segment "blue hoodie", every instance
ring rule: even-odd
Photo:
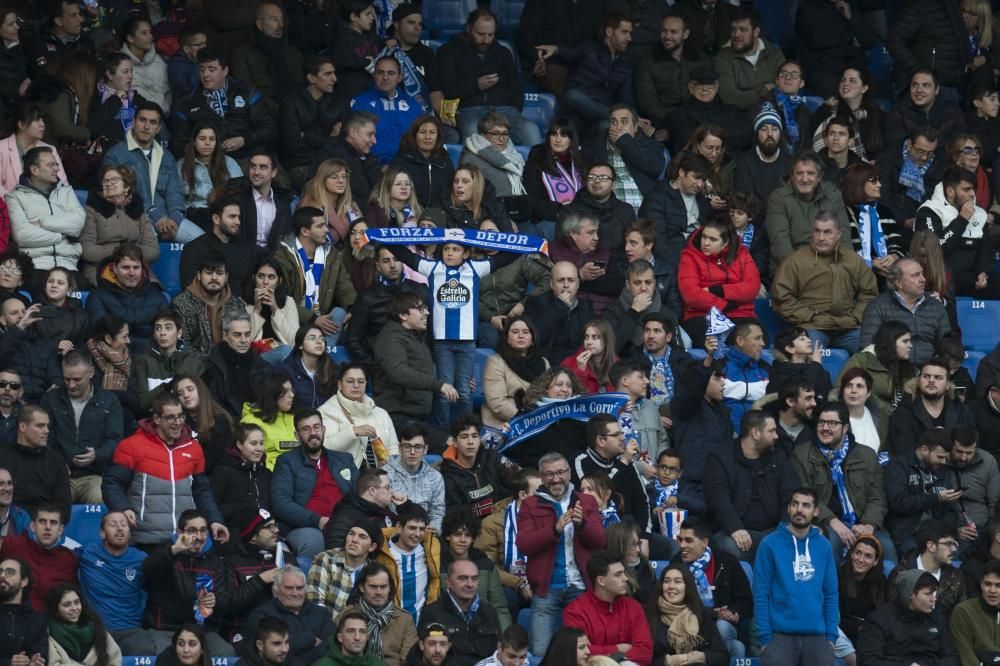
[[[109,630],[118,631],[142,627],[142,615],[146,606],[147,594],[145,590],[142,564],[147,554],[130,546],[121,556],[114,556],[105,549],[103,542],[93,542],[76,551],[79,561],[79,578],[83,592],[90,604],[97,612]]]
[[[754,612],[761,644],[769,645],[775,633],[798,635],[824,635],[830,642],[835,642],[838,636],[839,612],[837,571],[831,547],[828,540],[818,528],[811,527],[806,539],[797,539],[791,532],[787,522],[782,522],[777,529],[762,540],[755,559],[753,584]],[[803,575],[796,576],[796,561]]]

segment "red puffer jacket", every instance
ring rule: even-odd
[[[678,271],[678,287],[685,306],[682,320],[705,316],[713,305],[729,318],[755,317],[754,300],[759,292],[761,284],[760,275],[748,250],[739,242],[735,254],[731,247],[721,254],[711,258],[700,250],[702,228],[693,233],[681,254]],[[717,288],[712,291],[705,291],[704,287]]]

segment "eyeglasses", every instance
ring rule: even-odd
[[[801,73],[797,72],[787,71],[778,71],[778,77],[782,79],[790,80],[794,80],[802,78]]]
[[[828,427],[835,428],[843,424],[843,422],[836,420],[816,420],[817,427]]]
[[[22,385],[20,382],[16,382],[4,380],[0,380],[0,390],[9,388],[12,390],[16,391],[21,389]]]
[[[556,478],[569,476],[570,472],[569,468],[563,468],[565,469],[551,471],[547,472],[542,472],[539,476],[543,479],[547,479],[551,480]]]
[[[981,154],[983,150],[979,147],[975,146],[963,146],[960,150],[961,153],[966,155],[977,154]]]
[[[603,175],[588,175],[587,180],[591,182],[607,182],[613,180],[613,176]]]
[[[670,473],[679,473],[682,471],[680,467],[671,465],[657,465],[657,469],[660,471]]]
[[[404,443],[399,445],[399,448],[403,451],[418,452],[422,451],[426,449],[426,444],[408,444]]]

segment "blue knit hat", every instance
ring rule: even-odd
[[[783,124],[781,116],[775,108],[769,103],[765,102],[761,106],[759,111],[754,120],[754,132],[756,133],[763,125],[770,124],[776,126],[779,130],[783,130]]]

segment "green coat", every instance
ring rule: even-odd
[[[387,666],[385,662],[367,651],[363,656],[354,657],[343,654],[335,636],[332,636],[328,641],[328,650],[326,656],[314,662],[312,666]]]
[[[327,314],[335,305],[347,309],[356,302],[357,294],[349,274],[343,263],[341,252],[329,244],[325,245],[326,260],[319,286],[319,302],[311,309],[305,307],[305,280],[303,264],[296,250],[296,238],[292,233],[282,239],[274,254],[274,259],[281,267],[288,290],[288,295],[298,304],[299,321],[301,325],[308,323],[318,314]]]
[[[856,514],[858,523],[872,525],[878,530],[881,526],[887,510],[887,501],[884,489],[882,469],[878,462],[876,453],[869,447],[858,443],[850,436],[848,452],[842,464],[848,496]],[[826,527],[835,516],[829,508],[831,497],[835,490],[827,461],[814,441],[810,439],[795,446],[792,452],[792,462],[803,486],[809,487],[816,491],[819,510],[819,523]]]

